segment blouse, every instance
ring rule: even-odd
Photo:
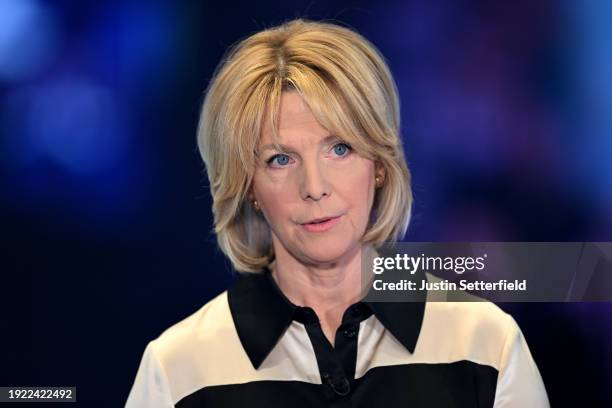
[[[521,331],[514,319],[491,302],[433,302],[425,300],[412,302],[359,302],[348,307],[337,330],[333,345],[325,338],[314,309],[293,305],[279,289],[268,270],[258,274],[245,274],[233,285],[190,316],[165,331],[147,345],[126,404],[126,408],[263,407],[269,408],[282,407],[415,407],[448,407],[541,408],[550,407],[544,385]]]

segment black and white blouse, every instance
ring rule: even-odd
[[[537,408],[549,406],[544,385],[521,331],[511,316],[490,302],[446,302],[356,303],[346,310],[332,346],[324,335],[315,312],[310,308],[293,305],[281,292],[268,271],[258,274],[244,274],[232,287],[209,302],[191,316],[169,328],[147,346],[126,404],[127,408],[260,407],[270,408],[329,407],[404,407]]]

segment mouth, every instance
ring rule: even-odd
[[[301,224],[304,229],[309,232],[322,232],[326,231],[330,229],[337,224],[341,217],[342,216],[336,216],[334,217],[330,217],[314,219],[305,223]]]

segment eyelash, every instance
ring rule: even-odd
[[[334,150],[336,147],[341,145],[346,146],[347,150],[347,152],[343,155],[337,157],[345,157],[349,155],[352,150],[352,148],[349,144],[342,142],[340,142],[333,145],[331,150]],[[275,159],[282,156],[286,156],[289,157],[288,155],[284,154],[275,154],[267,160],[266,159],[266,163],[269,167]],[[279,167],[283,167],[285,166],[281,166]]]

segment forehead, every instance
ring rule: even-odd
[[[308,105],[298,92],[294,91],[283,91],[281,95],[278,113],[278,133],[281,140],[290,138],[300,135],[317,135],[324,136],[329,133],[316,119]],[[272,124],[269,116],[265,119],[261,140],[261,142],[268,142],[273,140]]]
[[[304,124],[310,124],[317,121],[316,120],[307,104],[301,96],[296,91],[290,92],[282,92],[279,113],[279,129],[290,128],[297,125]]]

